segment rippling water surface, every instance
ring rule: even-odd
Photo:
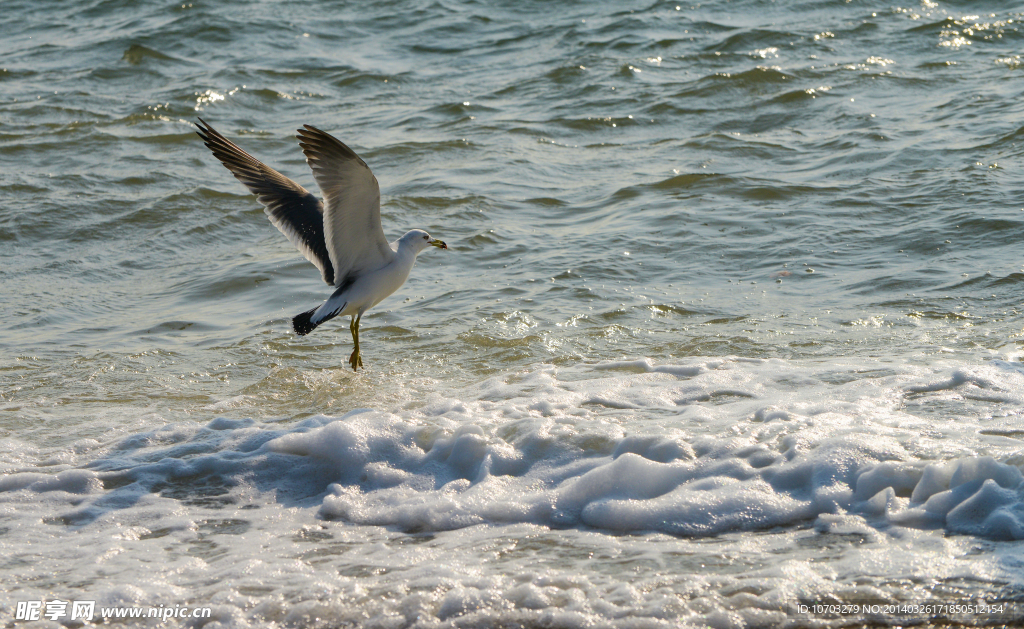
[[[1017,3],[647,2],[143,2],[92,0],[58,10],[46,3],[5,0],[0,22],[0,469],[0,618],[13,623],[19,600],[95,600],[106,606],[210,605],[215,626],[519,627],[840,626],[862,623],[1010,623],[1024,615],[1024,370],[1021,366],[1024,209],[1022,7]],[[373,169],[381,185],[384,230],[391,239],[416,226],[448,242],[451,251],[425,251],[407,284],[363,320],[364,371],[350,372],[348,326],[335,321],[300,339],[289,319],[329,295],[317,271],[270,225],[254,198],[212,157],[194,133],[197,116],[300,184],[316,189],[293,134],[301,124],[315,124],[352,146]],[[799,604],[1005,603],[999,614],[799,613]]]

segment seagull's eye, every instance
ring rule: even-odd
[[[424,240],[428,240],[430,238],[426,235],[424,235],[423,238]]]

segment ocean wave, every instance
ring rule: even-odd
[[[659,364],[646,360],[597,364],[564,381],[553,366],[482,383],[466,396],[432,400],[415,412],[355,411],[340,417],[317,416],[288,427],[222,418],[207,423],[171,425],[127,438],[98,459],[51,476],[33,471],[5,476],[0,491],[60,492],[75,496],[76,507],[59,515],[65,522],[88,523],[112,505],[129,504],[164,487],[198,483],[219,487],[234,502],[239,486],[274,493],[287,504],[316,504],[318,517],[416,532],[452,530],[477,524],[533,524],[551,527],[582,527],[629,533],[656,531],[688,537],[809,524],[834,515],[856,516],[876,527],[938,527],[994,539],[1024,539],[1024,480],[1017,466],[977,450],[935,459],[942,445],[923,443],[913,430],[922,420],[899,409],[900,400],[951,392],[990,404],[1024,405],[1024,376],[1012,369],[955,370],[951,377],[907,384],[908,375],[882,377],[888,388],[881,402],[864,397],[865,380],[834,387],[815,372],[779,361],[725,359]],[[625,431],[617,414],[644,414],[657,427],[645,434]],[[721,435],[700,427],[729,426]]]

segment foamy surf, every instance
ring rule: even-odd
[[[804,564],[796,551],[779,567],[760,566],[750,574],[703,576],[695,565],[717,554],[747,556],[749,549],[836,534],[867,541],[843,561],[884,563],[887,577],[940,579],[940,585],[976,575],[995,581],[1011,579],[1017,550],[967,557],[971,539],[1024,540],[1024,489],[1019,442],[1014,432],[1024,395],[1024,375],[1011,363],[904,365],[722,358],[659,363],[647,359],[559,368],[547,366],[505,375],[421,401],[412,408],[356,410],[339,417],[318,416],[288,425],[226,418],[169,425],[76,453],[49,453],[0,479],[0,502],[9,529],[0,540],[11,548],[44,541],[36,572],[68,564],[59,539],[79,540],[71,563],[84,564],[83,587],[108,604],[145,599],[171,582],[229,579],[240,585],[219,589],[214,609],[225,626],[248,626],[268,617],[284,624],[315,616],[340,624],[361,616],[384,626],[452,626],[484,626],[498,621],[540,626],[670,626],[681,619],[720,616],[719,627],[788,619],[799,600],[857,590],[829,567]],[[600,575],[614,568],[616,553],[680,553],[692,559],[658,560],[685,564],[665,588],[622,590]],[[142,551],[155,569],[138,583],[110,585],[96,578]],[[530,539],[568,552],[565,565],[530,572]],[[519,558],[476,569],[449,556],[466,544],[481,563],[489,545]],[[742,606],[734,595],[712,594],[756,582]],[[932,412],[946,403],[974,414]],[[393,598],[381,602],[373,592],[386,585]],[[685,582],[693,597],[681,603],[678,592]],[[570,576],[586,560],[588,577]],[[259,552],[228,552],[240,544]],[[27,584],[15,596],[40,591]],[[948,542],[950,533],[973,536]]]
[[[964,426],[963,418],[923,419],[905,411],[907,395],[946,392],[1019,405],[1024,376],[992,366],[954,370],[950,377],[908,369],[905,373],[836,385],[826,382],[813,366],[797,366],[778,360],[725,359],[658,366],[648,361],[607,363],[571,370],[571,379],[563,380],[554,366],[489,381],[456,397],[435,399],[413,412],[356,411],[337,418],[317,416],[286,431],[217,419],[160,455],[160,463],[92,462],[91,469],[128,465],[123,471],[97,472],[97,477],[152,490],[143,479],[218,476],[231,483],[280,484],[302,469],[303,495],[326,493],[318,510],[319,517],[420,532],[456,529],[477,524],[527,523],[558,527],[583,526],[619,532],[657,531],[679,535],[708,535],[806,523],[824,515],[853,515],[877,525],[934,527],[996,539],[1024,539],[1024,478],[1016,466],[991,457],[1000,454],[981,439],[974,450],[963,447],[980,425]],[[78,487],[90,486],[77,472],[66,481]],[[960,452],[942,457],[954,435]],[[1001,458],[1015,462],[1013,443]],[[828,366],[827,377],[836,380],[836,365]],[[55,481],[35,481],[50,490]]]

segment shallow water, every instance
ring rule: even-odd
[[[1024,614],[1024,494],[1021,229],[1021,8],[1014,3],[779,3],[752,1],[681,4],[425,2],[403,3],[80,3],[59,16],[47,5],[11,0],[0,17],[0,292],[0,618],[13,623],[19,600],[96,600],[100,606],[210,605],[214,626],[512,627],[835,626],[932,622],[927,615],[872,611],[833,615],[800,612],[798,605],[1002,602],[1004,614],[939,614],[935,622],[1010,622]],[[451,251],[425,251],[407,284],[364,318],[361,333],[366,371],[350,372],[348,326],[333,321],[306,338],[292,335],[289,318],[329,296],[318,274],[269,223],[253,197],[216,162],[193,132],[197,116],[305,187],[316,189],[293,135],[302,123],[320,126],[359,151],[380,180],[384,229],[391,239],[416,226],[448,242]]]

